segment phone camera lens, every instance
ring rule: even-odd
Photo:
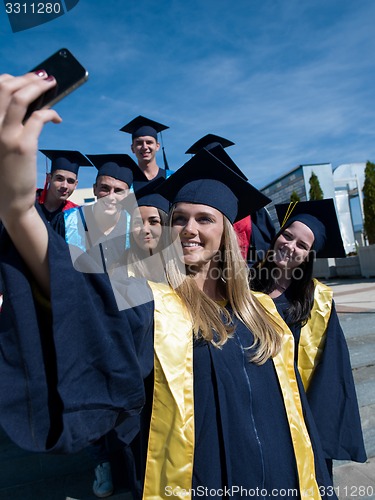
[[[60,50],[59,55],[64,58],[67,58],[67,54],[68,55],[66,50]]]

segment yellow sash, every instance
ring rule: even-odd
[[[331,312],[333,292],[329,287],[314,279],[315,288],[314,293],[314,302],[310,317],[306,325],[302,327],[298,349],[298,369],[306,392],[308,388],[316,366],[319,362],[321,355],[323,351],[326,339],[326,331]]]
[[[191,499],[191,494],[194,451],[194,413],[192,325],[188,312],[171,288],[162,284],[149,283],[154,295],[155,307],[154,351],[154,392],[147,458],[146,473],[143,496],[144,500],[163,500],[168,496],[187,499]],[[272,299],[263,294],[255,294],[261,303],[268,309],[285,331],[281,352],[273,359],[283,395],[296,459],[302,500],[320,500],[319,488],[316,482],[313,451],[304,421],[294,369],[294,339],[289,329],[278,314]]]
[[[309,435],[304,420],[300,398],[294,367],[294,349],[295,343],[293,335],[285,323],[280,316],[272,299],[267,295],[255,291],[254,294],[261,303],[265,309],[273,315],[273,319],[283,328],[284,332],[281,350],[273,359],[282,392],[294,449],[297,466],[301,498],[304,500],[317,500],[321,498],[318,485],[316,481],[314,455]]]
[[[190,499],[191,495],[194,449],[194,420],[192,324],[189,314],[176,294],[169,286],[149,282],[153,292],[155,304],[154,351],[154,394],[147,457],[146,471],[143,498],[149,500],[163,500],[168,497]]]

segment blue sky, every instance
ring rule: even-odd
[[[170,126],[162,135],[170,168],[176,169],[189,159],[184,150],[204,134],[213,133],[226,137],[237,144],[227,150],[255,186],[260,188],[299,164],[331,162],[334,167],[343,163],[375,161],[375,38],[374,34],[375,2],[371,0],[193,0],[186,1],[171,0],[79,0],[77,6],[58,19],[22,32],[12,33],[3,4],[0,5],[0,71],[18,75],[31,68],[61,47],[68,47],[90,72],[89,82],[55,106],[64,121],[59,125],[48,124],[41,135],[40,147],[52,149],[77,149],[85,153],[130,153],[130,136],[118,131],[121,126],[140,114]],[[81,169],[79,187],[92,186],[94,171]],[[38,158],[39,181],[42,186],[45,168],[44,156]]]

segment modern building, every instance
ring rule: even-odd
[[[363,246],[366,244],[364,236],[363,225],[364,218],[363,207],[363,191],[366,163],[359,163],[343,164],[337,167],[333,172],[333,176],[334,180],[336,205],[344,228],[349,232],[346,237],[354,242],[354,247]]]
[[[96,198],[93,193],[93,188],[91,187],[89,188],[76,189],[69,198],[70,201],[79,205],[82,205],[87,203],[96,201]]]
[[[301,201],[305,201],[309,200],[309,194],[310,186],[309,182],[312,172],[317,176],[325,198],[334,198],[334,186],[332,174],[332,167],[331,163],[321,163],[323,164],[300,165],[289,171],[261,189],[262,193],[271,198],[272,203],[267,206],[273,221],[277,224],[277,219],[274,205],[282,203],[286,203],[290,202],[292,193],[295,192]]]
[[[309,201],[310,181],[313,172],[318,178],[324,198],[334,198],[345,249],[348,254],[355,251],[356,247],[364,245],[363,230],[363,211],[362,192],[364,180],[365,163],[357,163],[341,165],[333,171],[331,163],[312,164],[300,165],[275,180],[261,189],[262,193],[272,199],[272,203],[267,208],[276,227],[279,228],[274,204],[289,203],[293,192],[297,194],[301,201]]]

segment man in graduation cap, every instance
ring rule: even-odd
[[[173,173],[169,168],[163,146],[159,143],[158,134],[169,128],[169,127],[140,115],[121,128],[120,131],[131,134],[132,140],[131,149],[137,159],[139,170],[144,175],[134,174],[133,188],[135,192],[148,183],[160,178],[167,178]],[[156,155],[161,146],[163,149],[164,169],[157,165]]]
[[[97,169],[97,176],[92,188],[97,201],[80,207],[76,207],[66,211],[60,216],[57,230],[71,246],[72,257],[76,265],[82,272],[90,272],[85,268],[84,259],[75,260],[82,252],[91,254],[90,261],[94,260],[98,265],[101,272],[106,272],[118,263],[125,249],[128,229],[127,213],[125,207],[129,201],[129,208],[133,202],[126,197],[134,198],[134,194],[128,194],[133,182],[134,174],[137,174],[138,166],[128,154],[90,154],[86,156]],[[78,255],[72,254],[79,248]],[[92,259],[95,253],[96,258]]]
[[[56,216],[62,212],[78,205],[68,200],[76,188],[78,183],[78,171],[81,166],[92,166],[91,162],[82,154],[78,151],[66,150],[43,150],[39,151],[52,161],[50,171],[46,176],[46,181],[43,189],[38,189],[36,193],[36,205],[47,221],[53,224]]]
[[[243,257],[251,265],[257,260],[263,258],[269,247],[272,240],[276,233],[275,229],[269,214],[266,208],[262,207],[234,224],[235,229]],[[208,150],[218,158],[230,168],[247,180],[243,173],[239,169],[224,149],[235,144],[232,141],[214,134],[207,134],[200,139],[189,148],[185,153],[188,154],[196,154],[200,149],[204,148]]]
[[[129,190],[132,185],[134,173],[138,172],[138,166],[128,154],[90,154],[86,156],[98,170],[92,193],[98,198],[96,202],[82,206],[73,208],[60,215],[57,230],[70,245],[72,259],[77,269],[84,272],[108,272],[118,266],[125,251],[128,228],[128,219],[124,210],[123,202],[129,194]],[[111,495],[114,489],[110,459],[111,455],[111,445],[117,444],[116,436],[103,436],[89,447],[89,451],[95,463],[95,479],[93,485],[93,493],[100,498]]]

